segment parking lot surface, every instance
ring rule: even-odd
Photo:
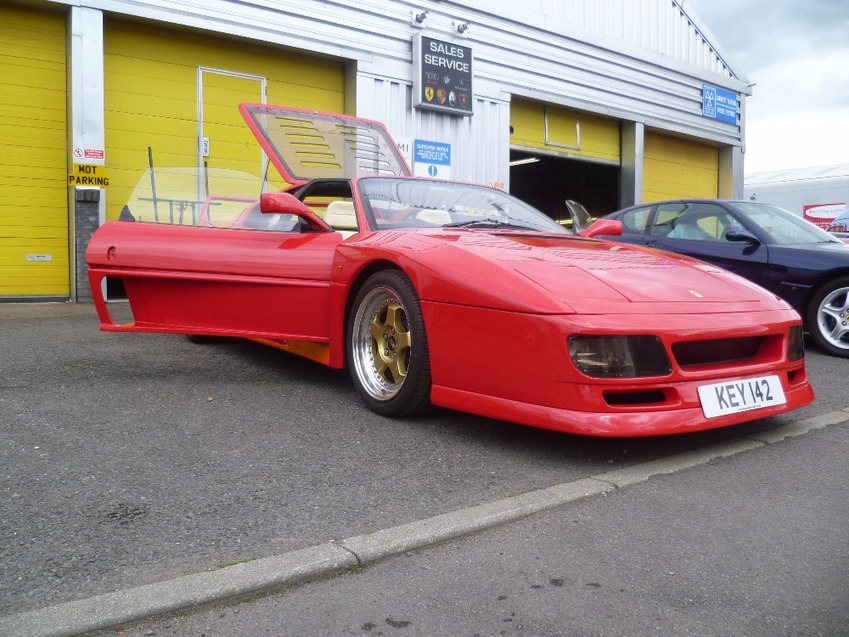
[[[849,637],[849,497],[849,470],[845,450],[849,444],[849,426],[843,423],[643,482],[601,497],[573,502],[489,531],[398,556],[358,571],[236,604],[224,604],[181,616],[147,621],[103,634],[109,637],[217,637],[371,635],[415,637],[487,635],[557,637],[567,635],[601,637]]]
[[[593,439],[548,432],[446,411],[415,419],[389,421],[361,406],[346,375],[248,342],[233,341],[199,347],[180,336],[101,334],[92,305],[54,304],[49,305],[0,305],[0,423],[4,438],[0,454],[3,479],[0,550],[0,616],[12,615],[128,588],[216,570],[227,565],[287,553],[420,520],[603,473],[683,454],[715,444],[764,435],[773,429],[843,408],[839,381],[845,361],[808,353],[817,400],[813,405],[783,416],[719,431],[664,438],[625,440]]]

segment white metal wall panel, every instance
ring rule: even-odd
[[[739,128],[701,117],[701,87],[705,81],[748,95],[748,80],[723,62],[707,31],[684,0],[471,0],[461,2],[384,0],[182,0],[179,4],[162,0],[96,0],[103,10],[220,32],[356,61],[356,73],[412,82],[411,37],[417,30],[410,24],[413,11],[429,10],[424,32],[448,40],[458,37],[452,24],[462,20],[472,25],[460,42],[475,49],[475,75],[503,85],[503,90],[625,119],[726,142],[741,141]]]
[[[777,205],[802,217],[805,206],[820,204],[842,204],[836,207],[842,210],[843,205],[849,203],[849,164],[837,165],[779,171],[764,172],[746,175],[744,198]]]
[[[360,116],[384,122],[391,134],[398,141],[412,139],[415,134],[414,120],[412,108],[412,92],[410,83],[384,78],[361,75],[357,79],[357,95],[359,99],[356,106],[356,112]]]
[[[501,182],[508,187],[509,173],[509,104],[477,99],[475,103],[475,116],[465,118],[453,117],[449,118],[425,111],[417,111],[417,138],[439,141],[452,141],[452,178],[464,181],[486,184]]]
[[[361,75],[357,80],[358,115],[384,122],[395,139],[400,142],[413,142],[416,138],[452,144],[452,179],[487,184],[499,181],[508,187],[509,171],[509,105],[506,101],[491,99],[476,99],[473,117],[448,117],[430,112],[412,110],[412,84],[388,80],[384,78]]]
[[[464,160],[485,164],[499,154],[509,126],[503,112],[511,94],[644,125],[650,129],[706,140],[722,146],[742,146],[742,114],[737,124],[727,124],[702,116],[702,87],[706,82],[747,96],[751,91],[748,80],[721,55],[721,50],[685,0],[421,0],[180,0],[53,0],[65,4],[95,5],[103,11],[215,32],[351,60],[350,73],[359,89],[356,97],[348,95],[348,104],[356,103],[356,114],[381,119],[401,118],[393,127],[407,131],[407,137],[423,136],[429,126],[457,147]],[[436,38],[460,43],[474,50],[475,99],[481,104],[498,104],[499,118],[486,120],[488,106],[470,119],[410,113],[409,88],[413,82],[412,37],[421,31],[412,24],[413,12],[429,11],[422,32]],[[467,156],[467,143],[479,129],[488,141],[476,138],[476,152]],[[453,25],[467,21],[472,26],[461,38]],[[485,122],[498,121],[498,131],[485,130]],[[406,86],[403,97],[392,92]],[[497,153],[489,147],[496,136]]]
[[[662,0],[511,0],[510,4],[518,11],[537,15],[573,26],[595,35],[618,40],[691,64],[700,68],[732,77],[734,73],[714,44],[710,41],[713,37],[690,8],[684,8],[686,1]]]

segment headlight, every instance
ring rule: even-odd
[[[791,361],[796,361],[804,358],[804,352],[803,331],[801,325],[796,325],[789,328],[788,339],[788,359]]]
[[[662,343],[657,336],[607,336],[573,335],[568,338],[569,353],[571,360],[580,371],[589,376],[599,378],[626,378],[664,376],[671,373],[671,365]]]

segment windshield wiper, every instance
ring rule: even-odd
[[[442,225],[445,228],[466,228],[479,227],[502,228],[517,228],[525,230],[533,230],[537,231],[540,229],[531,226],[509,222],[501,221],[489,218],[486,218]]]

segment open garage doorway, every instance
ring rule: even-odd
[[[557,221],[569,220],[569,215],[564,202],[568,199],[579,201],[595,218],[619,209],[620,194],[619,189],[620,166],[511,149],[510,158],[510,193],[541,210]]]

